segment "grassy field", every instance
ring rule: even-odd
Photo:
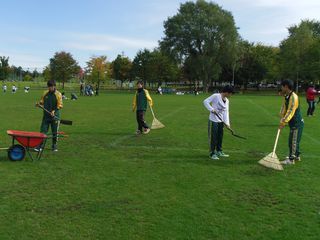
[[[232,156],[228,159],[213,161],[208,158],[207,125],[208,113],[201,103],[206,96],[154,96],[156,116],[167,126],[163,129],[151,131],[149,135],[136,137],[134,133],[136,128],[135,115],[131,110],[132,94],[104,94],[98,97],[84,97],[76,101],[66,101],[62,117],[74,121],[74,126],[64,126],[60,129],[71,136],[59,143],[59,153],[47,151],[40,161],[32,162],[29,158],[21,162],[9,162],[4,151],[0,152],[0,198],[0,239],[141,239],[291,239],[319,239],[320,235],[320,164],[319,157],[320,131],[319,114],[313,118],[305,118],[305,128],[302,141],[302,161],[293,166],[287,166],[283,172],[278,172],[258,166],[257,162],[272,150],[279,120],[277,116],[282,100],[279,96],[233,96],[230,102],[232,127],[240,134],[247,136],[247,141],[235,139],[225,131],[224,140],[224,151]],[[0,147],[8,147],[12,141],[6,134],[7,129],[38,131],[42,112],[34,107],[35,101],[39,98],[40,92],[23,93],[19,91],[16,95],[0,93]],[[277,154],[283,159],[287,154],[288,128],[281,133]],[[306,112],[305,99],[300,99],[304,116]],[[151,114],[147,111],[147,120],[151,121]]]

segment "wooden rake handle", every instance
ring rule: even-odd
[[[272,154],[272,157],[274,157],[276,149],[278,142],[279,137],[281,129],[278,129],[278,130],[275,142]]]
[[[155,115],[152,107],[149,105],[151,112],[153,116],[154,119],[155,117]]]

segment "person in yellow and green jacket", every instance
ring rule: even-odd
[[[45,91],[41,98],[40,102],[36,104],[42,105],[44,109],[45,109],[49,111],[50,113],[44,110],[43,112],[43,116],[40,131],[42,133],[48,133],[49,129],[50,125],[51,126],[52,136],[52,151],[58,151],[57,144],[57,134],[59,126],[60,112],[61,109],[63,108],[62,95],[59,91],[56,90],[56,82],[53,80],[49,80],[47,83],[48,90]],[[42,146],[40,146],[35,149],[37,151],[42,151]]]
[[[282,93],[284,94],[285,98],[281,111],[281,119],[279,128],[282,129],[288,124],[290,128],[289,141],[289,155],[281,164],[295,164],[295,161],[300,161],[300,143],[304,126],[304,121],[301,114],[299,100],[297,94],[293,92],[294,83],[290,80],[283,80],[281,84]]]
[[[150,131],[150,129],[146,122],[144,118],[148,103],[151,107],[153,106],[153,102],[148,91],[147,90],[143,88],[143,83],[142,81],[138,81],[137,86],[138,88],[133,99],[133,111],[136,111],[136,117],[138,125],[138,129],[136,133],[137,135],[144,134],[148,134]]]

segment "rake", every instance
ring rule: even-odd
[[[54,118],[59,121],[59,124],[70,125],[74,124],[73,123],[71,120],[67,120],[61,119],[56,116],[54,116]],[[36,105],[36,106],[42,109],[46,112],[50,114],[52,114],[45,108],[43,108],[45,107],[39,104]]]
[[[150,109],[153,116],[153,120],[152,122],[151,129],[160,129],[165,127],[165,125],[163,124],[156,118],[152,107],[150,105]]]
[[[235,131],[228,126],[221,118],[216,112],[213,112],[217,117],[226,127],[230,132],[232,135],[232,136],[242,139],[246,140],[248,138],[239,135],[235,133]]]
[[[281,130],[279,128],[278,130],[274,146],[273,151],[258,162],[260,164],[268,168],[273,168],[271,169],[282,171],[283,169],[283,168],[275,152],[276,150],[277,145],[280,133]]]

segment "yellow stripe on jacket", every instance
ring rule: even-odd
[[[57,101],[57,109],[62,109],[63,107],[62,94],[58,91],[56,89],[55,94]],[[43,94],[40,100],[40,104],[42,105],[44,104],[44,100],[45,96],[49,93],[49,90],[46,90]]]
[[[145,94],[149,104],[152,108],[153,105],[153,101],[148,91],[149,90],[144,89]],[[137,107],[137,96],[138,92],[136,90],[135,96],[134,94],[132,106],[133,111],[135,111]]]
[[[299,105],[298,97],[293,91],[289,99],[289,105],[287,110],[285,104],[283,106],[281,123],[284,125],[288,123],[293,117]]]
[[[153,101],[148,91],[149,90],[144,89],[146,96],[150,106],[152,107],[153,105]]]

